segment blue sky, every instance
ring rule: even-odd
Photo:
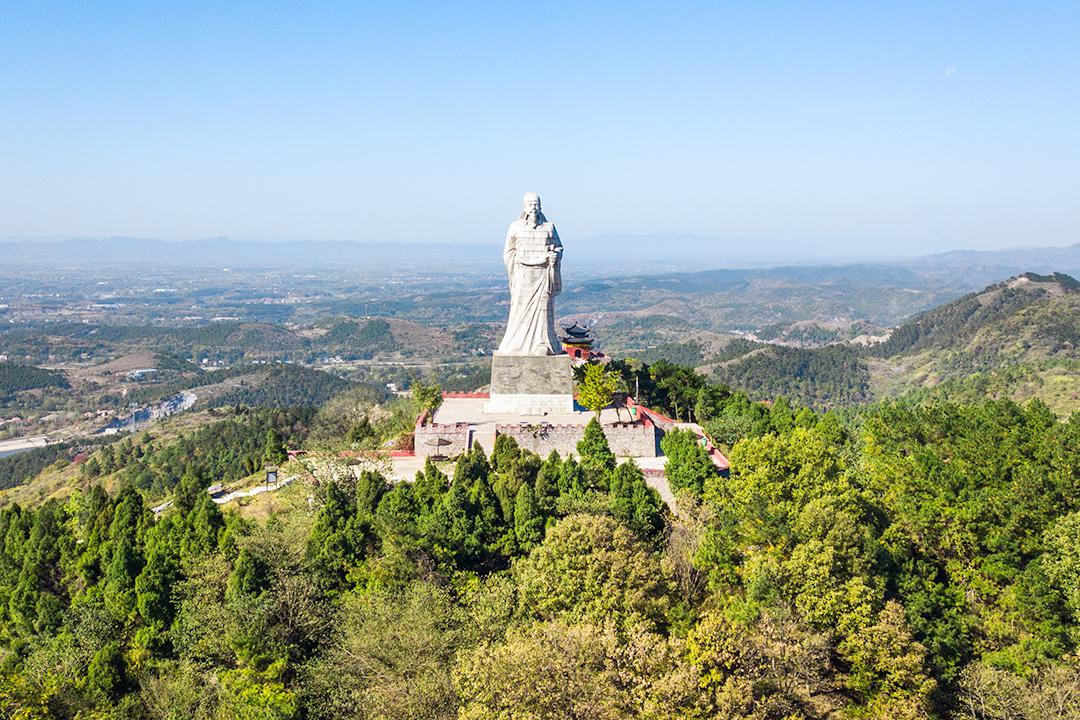
[[[8,2],[0,3],[0,236],[129,235],[180,238],[215,236],[498,243],[525,190],[538,190],[565,240],[598,234],[691,233],[827,253],[903,254],[938,249],[1080,242],[1080,3],[352,3]]]

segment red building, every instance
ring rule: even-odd
[[[594,334],[588,329],[575,322],[572,326],[563,326],[564,334],[560,337],[564,351],[571,357],[577,359],[588,359],[593,355],[592,346],[596,339]]]

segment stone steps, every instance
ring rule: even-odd
[[[482,447],[486,456],[490,458],[494,449],[496,433],[493,427],[491,430],[477,431],[473,433],[472,440],[473,447],[478,444]]]

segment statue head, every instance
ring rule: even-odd
[[[526,192],[523,198],[523,207],[519,219],[523,220],[531,226],[536,227],[546,222],[546,218],[541,211],[541,203],[539,195],[534,192]]]

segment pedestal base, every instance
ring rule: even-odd
[[[514,356],[495,353],[493,357],[490,399],[483,409],[486,413],[499,414],[538,415],[573,412],[573,378],[570,359],[566,354],[550,356]]]
[[[485,413],[492,414],[508,414],[526,416],[541,416],[551,414],[565,414],[574,412],[574,405],[573,396],[568,394],[529,395],[525,394],[493,394],[483,408]]]

